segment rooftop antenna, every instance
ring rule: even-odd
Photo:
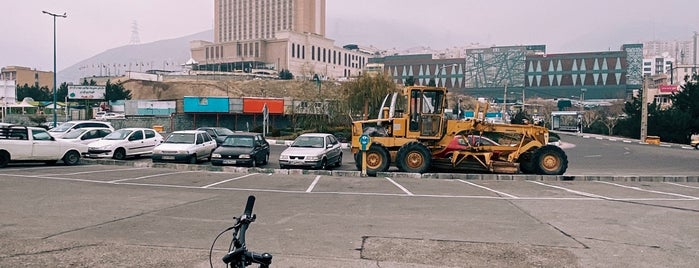
[[[138,25],[137,21],[134,20],[132,24],[131,38],[129,44],[131,45],[135,45],[140,43],[140,39],[138,29]]]

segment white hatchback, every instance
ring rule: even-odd
[[[102,139],[88,144],[88,153],[84,156],[98,158],[112,158],[120,160],[124,159],[128,156],[139,156],[152,154],[154,148],[162,142],[163,138],[159,133],[152,129],[148,128],[123,128],[113,132]]]

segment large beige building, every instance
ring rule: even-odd
[[[54,88],[53,87],[54,72],[41,71],[33,69],[27,67],[13,66],[3,67],[0,71],[0,80],[11,80],[16,82],[17,87],[21,87],[25,85],[41,87],[45,87],[50,89]]]
[[[371,55],[349,46],[347,48],[335,46],[334,41],[325,37],[325,20],[326,0],[214,0],[214,43],[198,40],[191,42],[191,56],[198,64],[193,68],[200,71],[247,72],[262,72],[288,70],[296,77],[311,77],[315,75],[332,79],[359,75]]]

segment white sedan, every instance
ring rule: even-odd
[[[139,156],[152,154],[154,148],[162,142],[163,138],[159,133],[152,129],[148,128],[124,128],[115,131],[100,140],[93,142],[88,145],[88,153],[84,156],[98,158],[113,158],[118,160],[122,160],[129,156]]]
[[[216,141],[205,131],[201,130],[185,130],[181,131],[174,131],[167,137],[163,143],[159,145],[153,150],[152,159],[153,162],[171,161],[174,162],[184,162],[192,164],[195,164],[201,160],[211,160],[212,153],[217,147]]]
[[[291,145],[280,154],[279,162],[282,169],[291,168],[300,168],[307,167],[321,169],[327,169],[331,166],[339,167],[342,163],[342,152],[341,145],[334,135],[322,133],[308,133],[299,135]]]

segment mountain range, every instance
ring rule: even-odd
[[[178,38],[162,40],[150,43],[127,45],[110,49],[87,59],[81,61],[58,72],[57,80],[76,83],[83,77],[91,77],[120,75],[129,70],[136,71],[143,71],[155,69],[162,70],[171,70],[176,71],[181,69],[181,65],[191,58],[190,47],[190,41],[197,40],[202,40],[211,41],[213,37],[213,30],[209,30]]]

